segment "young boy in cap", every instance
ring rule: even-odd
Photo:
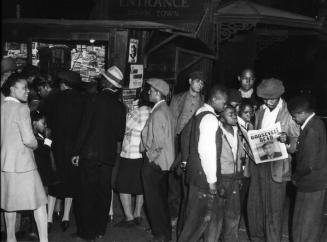
[[[289,105],[289,109],[293,118],[298,125],[301,125],[301,131],[297,145],[296,158],[296,168],[292,180],[297,188],[293,220],[293,242],[319,241],[319,236],[322,220],[325,195],[327,186],[327,153],[326,130],[325,126],[321,119],[314,113],[314,109],[310,98],[303,96],[299,96],[290,100]]]
[[[145,203],[148,213],[149,222],[154,236],[154,241],[170,241],[172,236],[171,231],[171,224],[168,205],[168,173],[175,157],[174,144],[174,129],[173,118],[168,106],[166,103],[165,98],[169,93],[169,86],[164,80],[156,78],[151,78],[146,82],[150,85],[149,96],[149,101],[154,103],[150,116],[141,134],[142,140],[142,145],[141,150],[146,153],[145,157],[146,157],[142,170],[142,174],[144,191],[144,197]]]
[[[251,180],[250,182],[248,204],[248,215],[250,236],[253,241],[281,241],[282,231],[283,208],[286,191],[286,182],[290,180],[291,170],[291,155],[289,154],[288,158],[275,161],[258,164],[251,162],[250,167]],[[299,132],[299,128],[292,118],[288,110],[285,102],[281,97],[285,90],[282,81],[274,78],[262,80],[257,89],[257,95],[262,98],[264,103],[259,109],[256,114],[255,121],[255,129],[259,129],[266,128],[278,122],[280,123],[282,132],[279,139],[279,141],[285,143],[289,153],[294,153],[297,139]],[[289,137],[287,140],[286,135]]]

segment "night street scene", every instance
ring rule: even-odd
[[[327,242],[327,0],[56,0],[2,0],[1,51],[1,241],[83,242]]]

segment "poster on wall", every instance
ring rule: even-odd
[[[138,49],[138,45],[139,41],[136,39],[130,39],[129,46],[129,52],[128,59],[128,63],[137,63],[137,61],[138,55],[137,57]]]
[[[141,65],[131,65],[130,68],[130,78],[129,87],[130,89],[137,88],[141,88],[143,83],[143,65],[139,64]]]
[[[249,141],[254,157],[255,161],[257,164],[266,162],[270,162],[287,158],[288,156],[286,147],[284,143],[279,142],[278,138],[281,131],[281,127],[279,122],[264,129],[256,130],[252,130],[248,131],[248,137]]]
[[[122,91],[122,100],[124,104],[125,104],[128,109],[128,111],[131,111],[133,109],[134,105],[133,103],[137,96],[137,89],[130,89],[124,88]]]

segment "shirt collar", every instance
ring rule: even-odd
[[[314,111],[305,121],[302,125],[301,128],[303,130],[307,124],[313,117],[315,115]]]
[[[273,112],[274,110],[278,110],[282,108],[283,102],[282,98],[280,98],[278,103],[275,109],[270,112]],[[265,103],[263,106],[263,109],[266,109],[264,110],[269,109],[267,105]]]
[[[13,97],[9,96],[7,97],[5,97],[4,101],[13,101],[19,103],[21,102],[17,99]]]
[[[237,119],[240,126],[245,128],[246,130],[247,128],[247,122],[246,122],[241,118],[238,116],[237,115]]]
[[[165,100],[160,100],[159,102],[155,103],[155,104],[151,110],[150,114],[151,113],[152,113],[157,106],[161,103],[165,102]]]
[[[252,88],[247,91],[245,91],[240,88],[239,90],[241,93],[242,98],[250,98],[253,93],[253,88]]]
[[[221,122],[221,126],[223,133],[227,136],[233,136],[235,138],[237,135],[238,127],[236,126],[232,126],[233,130],[234,130],[234,134],[233,135],[230,133],[224,128],[222,123]]]

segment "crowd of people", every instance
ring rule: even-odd
[[[241,216],[245,219],[251,241],[281,242],[287,182],[291,181],[297,188],[292,224],[292,237],[294,242],[318,242],[321,230],[327,180],[327,152],[326,129],[323,122],[315,113],[313,97],[303,95],[292,97],[287,103],[283,97],[285,89],[282,81],[275,78],[263,79],[254,89],[255,75],[252,69],[244,69],[238,77],[240,89],[232,89],[216,84],[207,88],[209,94],[203,95],[208,79],[202,71],[191,72],[188,77],[189,88],[185,92],[174,95],[168,102],[171,90],[167,82],[159,78],[149,78],[129,109],[120,98],[124,80],[123,72],[115,65],[99,74],[99,78],[89,83],[82,83],[80,75],[72,71],[58,72],[57,79],[41,76],[36,67],[28,66],[19,71],[13,58],[3,58],[1,64],[1,208],[6,227],[7,242],[15,242],[17,228],[23,219],[27,220],[31,230],[37,231],[40,242],[47,242],[52,226],[56,200],[63,199],[63,213],[61,217],[61,228],[65,232],[70,225],[70,210],[73,205],[77,229],[75,237],[84,241],[102,240],[105,236],[113,188],[119,195],[125,218],[117,223],[117,227],[133,227],[141,224],[143,207],[155,242],[172,241],[174,230],[178,242],[204,241],[211,242],[225,241],[238,242]],[[287,149],[287,158],[274,151],[271,142],[266,142],[261,149],[266,153],[260,159],[277,159],[271,162],[256,163],[248,138],[247,131],[267,128],[277,123],[281,124],[281,131],[278,135],[278,142],[283,143]],[[34,211],[24,215],[16,212],[27,210]]]

